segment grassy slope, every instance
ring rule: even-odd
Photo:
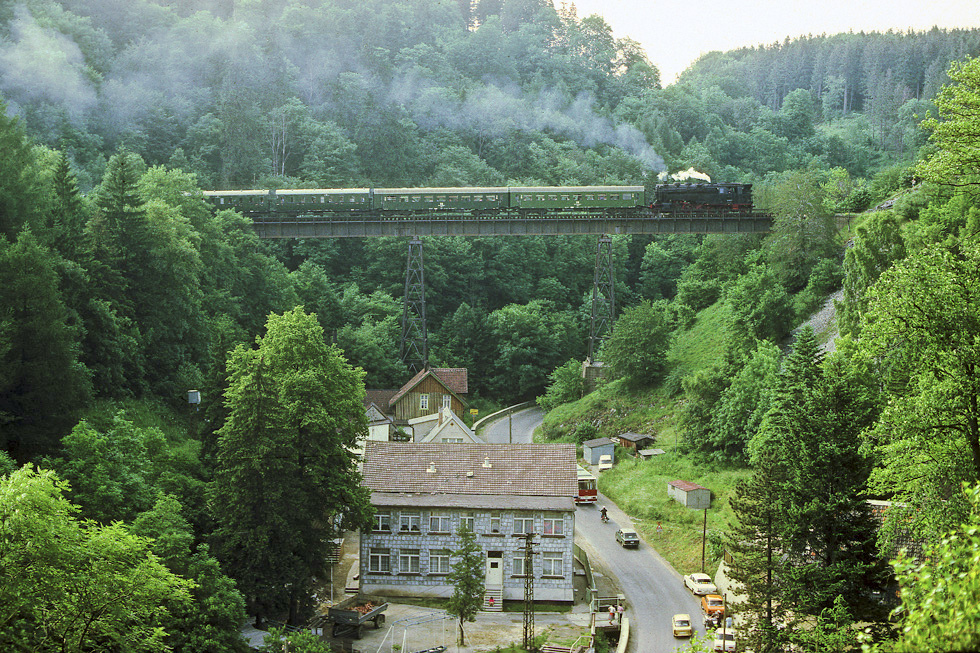
[[[541,433],[545,438],[571,440],[571,434],[579,423],[590,422],[596,426],[599,436],[612,436],[628,431],[654,434],[657,439],[657,447],[666,450],[665,454],[646,461],[639,461],[626,456],[618,456],[618,466],[600,477],[600,490],[631,516],[641,536],[682,574],[701,570],[703,511],[688,510],[667,496],[667,482],[679,479],[696,482],[712,490],[712,506],[708,513],[707,569],[711,574],[720,560],[721,548],[710,544],[721,534],[732,515],[727,500],[738,480],[748,475],[748,470],[721,468],[709,465],[697,465],[677,450],[681,435],[678,417],[683,401],[683,397],[670,397],[662,387],[638,394],[625,394],[618,383],[610,383],[575,403],[563,405],[547,414]],[[680,368],[685,374],[710,366],[723,357],[727,342],[725,328],[727,309],[720,303],[701,312],[692,328],[678,335],[668,355],[672,368]],[[656,530],[659,521],[663,532],[658,536]]]

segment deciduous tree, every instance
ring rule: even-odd
[[[310,610],[313,578],[324,573],[329,541],[342,529],[359,528],[371,515],[367,493],[361,486],[353,451],[357,438],[366,436],[366,418],[362,404],[364,395],[363,372],[350,367],[335,347],[326,345],[317,319],[299,307],[282,315],[270,315],[265,335],[257,338],[254,350],[239,346],[229,355],[229,385],[224,396],[230,414],[219,432],[217,466],[211,493],[211,508],[216,521],[215,550],[230,575],[236,579],[259,623],[265,615],[287,613],[291,624],[298,621]]]
[[[481,548],[477,543],[475,534],[468,528],[462,526],[458,532],[460,545],[454,552],[454,556],[458,558],[452,566],[452,570],[448,578],[454,589],[447,606],[447,613],[458,618],[458,645],[465,646],[464,622],[473,622],[481,608],[485,591],[485,561]]]

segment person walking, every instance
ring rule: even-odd
[[[625,609],[621,602],[617,608],[617,615],[618,623],[622,623],[623,616]]]
[[[616,610],[615,606],[611,605],[609,607],[609,622],[610,624],[614,624],[615,616],[616,618]]]

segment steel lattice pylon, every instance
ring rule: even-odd
[[[533,561],[534,533],[527,533],[520,536],[525,540],[524,549],[524,575],[525,579],[524,594],[523,635],[523,646],[526,651],[535,651],[534,642],[534,584]]]
[[[406,276],[400,352],[400,358],[406,365],[410,374],[414,375],[427,367],[427,339],[423,257],[422,240],[416,236],[409,243],[408,259]]]
[[[612,239],[607,235],[603,235],[598,240],[593,288],[591,326],[589,344],[588,360],[592,362],[601,348],[601,345],[611,332],[615,316],[614,287],[615,280],[614,275],[612,253]]]

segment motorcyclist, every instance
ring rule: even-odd
[[[608,521],[607,508],[603,505],[600,510],[600,516],[602,521],[604,522]]]

